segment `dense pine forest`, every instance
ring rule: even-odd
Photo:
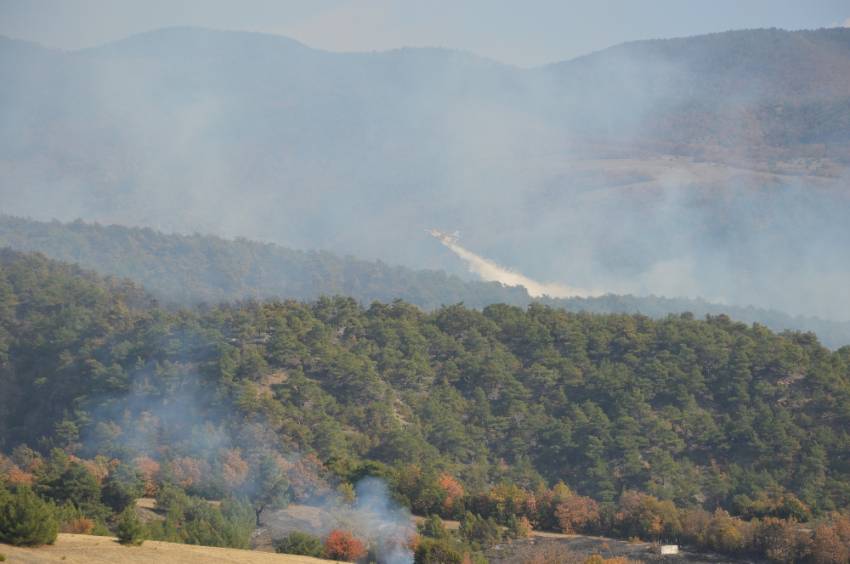
[[[160,538],[237,546],[246,544],[252,518],[289,500],[306,502],[329,491],[348,492],[365,476],[384,478],[395,498],[416,513],[462,518],[471,551],[481,547],[499,527],[584,531],[656,539],[680,539],[727,552],[750,550],[781,562],[813,557],[827,535],[846,543],[837,512],[850,508],[850,347],[830,352],[812,333],[775,333],[760,325],[746,325],[721,315],[698,319],[687,313],[656,320],[644,316],[572,313],[543,305],[490,305],[479,311],[458,304],[426,311],[402,301],[361,306],[352,297],[321,298],[315,301],[248,301],[165,310],[140,287],[126,280],[107,278],[38,255],[2,250],[0,254],[0,452],[0,479],[22,496],[31,488],[68,523],[84,518],[103,528],[141,494],[159,495],[186,523],[203,518],[225,531],[211,540],[168,521],[155,533]],[[785,553],[770,553],[763,534],[793,536]],[[234,500],[219,508],[189,509],[197,498]],[[794,522],[811,523],[805,540]]]

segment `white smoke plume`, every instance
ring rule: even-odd
[[[303,456],[297,450],[283,447],[279,437],[264,423],[229,426],[235,415],[224,405],[212,406],[215,393],[205,387],[203,377],[191,370],[163,396],[155,392],[154,380],[159,377],[153,365],[135,370],[129,393],[101,401],[91,410],[89,426],[83,430],[79,454],[90,457],[101,454],[132,464],[136,458],[143,456],[163,461],[178,454],[193,457],[206,463],[212,463],[224,449],[237,449],[249,461],[255,453],[273,454],[275,461],[287,461],[292,471],[287,477],[304,485],[304,498],[294,500],[301,513],[308,507],[321,517],[318,523],[303,522],[298,526],[285,525],[292,520],[288,509],[268,509],[262,513],[263,526],[254,530],[253,536],[269,531],[273,540],[295,530],[311,533],[324,539],[333,529],[348,531],[367,545],[379,564],[413,564],[414,555],[409,543],[417,531],[410,511],[393,500],[386,482],[376,477],[365,477],[356,483],[354,504],[348,503],[327,483],[325,476],[314,476],[294,464]],[[245,482],[228,489],[228,493],[241,497],[259,486],[249,477]],[[195,341],[186,334],[179,342],[181,347],[190,348]],[[177,364],[192,364],[196,359],[186,352]]]
[[[335,491],[328,492],[306,502],[306,505],[296,505],[285,509],[270,512],[264,521],[264,529],[274,538],[281,538],[294,531],[302,532],[325,538],[334,530],[348,531],[367,544],[377,564],[413,564],[414,554],[410,544],[416,533],[415,523],[408,509],[400,505],[393,500],[385,481],[374,477],[365,477],[355,484],[356,497],[353,504],[345,500]]]
[[[386,484],[383,480],[371,477],[362,479],[356,486],[357,499],[354,508],[358,527],[373,544],[379,560],[386,564],[412,564],[415,558],[409,544],[416,531],[410,512],[392,500]]]
[[[531,297],[541,297],[546,296],[554,298],[587,297],[594,297],[604,294],[598,291],[568,286],[563,284],[538,282],[520,273],[500,265],[465,248],[458,243],[456,234],[449,234],[432,228],[429,233],[459,257],[466,262],[470,271],[476,274],[484,281],[495,281],[507,286],[523,286]]]

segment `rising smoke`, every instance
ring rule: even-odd
[[[415,558],[410,544],[416,532],[412,516],[409,511],[392,500],[385,480],[367,476],[355,484],[356,499],[352,505],[333,491],[314,497],[306,503],[311,510],[311,520],[301,520],[295,525],[281,512],[271,514],[265,521],[265,528],[269,530],[273,537],[282,536],[295,530],[325,538],[332,530],[344,530],[352,532],[354,537],[365,540],[380,564],[411,564]]]
[[[437,239],[466,263],[470,271],[476,274],[484,281],[497,282],[510,287],[519,286],[524,287],[530,296],[537,298],[546,296],[554,298],[589,297],[600,296],[602,292],[572,287],[555,283],[542,283],[502,266],[467,249],[460,245],[456,235],[445,233],[432,228],[429,233]]]
[[[381,564],[412,564],[413,558],[410,542],[416,532],[410,511],[392,500],[386,484],[381,478],[365,477],[355,484],[355,498],[352,504],[339,495],[329,477],[310,464],[302,464],[304,457],[297,449],[286,445],[255,412],[253,422],[242,422],[235,414],[237,407],[222,402],[205,378],[195,371],[190,350],[203,343],[185,333],[170,344],[180,347],[179,361],[170,367],[182,375],[178,378],[154,364],[134,371],[129,392],[109,399],[95,397],[81,437],[80,453],[87,456],[106,455],[132,464],[141,457],[163,461],[189,456],[201,463],[199,479],[204,483],[213,483],[214,465],[224,452],[238,452],[251,465],[264,456],[270,456],[286,471],[290,484],[298,484],[299,496],[293,501],[321,515],[318,523],[302,522],[294,529],[275,509],[263,512],[263,528],[275,539],[295,530],[324,537],[334,529],[348,530],[367,543]],[[213,491],[222,489],[237,497],[245,496],[259,486],[249,472],[245,481],[234,484],[214,484]]]

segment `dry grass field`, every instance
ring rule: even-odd
[[[35,548],[23,548],[0,544],[0,554],[5,555],[7,563],[46,563],[83,564],[109,564],[174,563],[197,564],[225,563],[254,564],[311,564],[328,563],[332,561],[308,557],[244,550],[219,548],[151,541],[145,541],[141,547],[126,547],[119,544],[114,538],[85,535],[67,534],[60,534],[54,545]]]

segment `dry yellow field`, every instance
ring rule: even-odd
[[[287,555],[245,550],[219,548],[151,541],[145,541],[141,547],[126,547],[119,544],[114,538],[71,534],[60,534],[54,545],[35,548],[23,548],[0,544],[0,554],[5,555],[7,563],[31,563],[102,564],[173,563],[200,564],[220,563],[263,564],[326,564],[332,561],[302,556]]]

